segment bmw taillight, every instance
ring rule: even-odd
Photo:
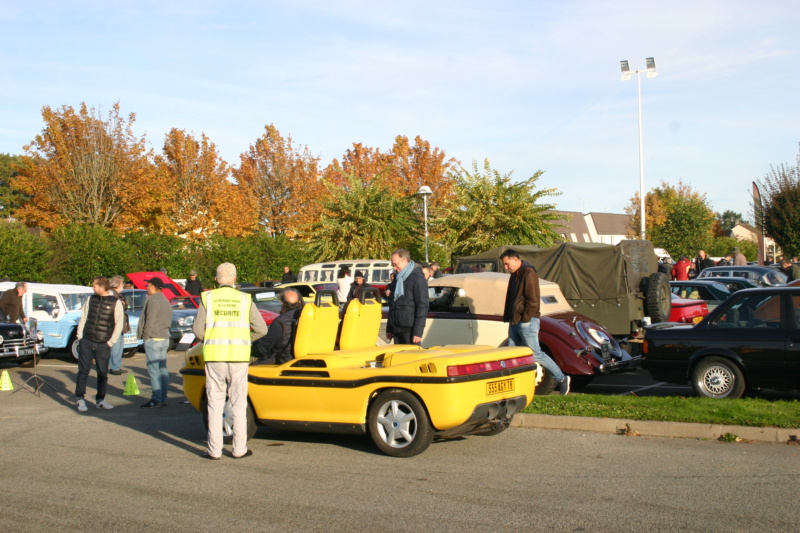
[[[498,371],[505,369],[534,364],[535,361],[533,355],[520,357],[502,360],[453,366],[447,366],[447,376],[459,376]]]

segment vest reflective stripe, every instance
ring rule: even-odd
[[[206,362],[249,362],[251,352],[251,344],[249,315],[252,302],[251,297],[230,287],[221,288],[203,293],[202,299],[206,312],[206,326],[203,351],[203,355]]]

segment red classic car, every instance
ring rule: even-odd
[[[692,324],[700,322],[705,316],[709,314],[709,310],[707,304],[704,300],[687,299],[679,298],[676,294],[672,294],[672,305],[669,322],[686,323]]]

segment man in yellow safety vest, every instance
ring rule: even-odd
[[[196,337],[203,342],[203,355],[205,362],[208,432],[208,446],[205,458],[217,460],[221,457],[223,444],[222,423],[226,397],[230,399],[233,421],[233,441],[232,456],[239,459],[253,454],[247,447],[247,375],[251,352],[251,342],[263,337],[267,331],[267,327],[250,295],[240,292],[234,288],[237,277],[236,267],[230,263],[222,263],[217,268],[215,278],[220,288],[203,293],[193,327]]]

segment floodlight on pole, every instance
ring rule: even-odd
[[[423,199],[424,221],[425,249],[425,260],[427,264],[429,261],[429,244],[428,221],[428,217],[427,200],[430,195],[432,195],[432,189],[428,186],[421,186],[417,192],[417,195],[422,196]]]
[[[643,151],[642,114],[641,91],[641,81],[640,74],[644,72],[648,78],[653,78],[658,75],[655,64],[654,58],[650,57],[646,59],[646,68],[631,71],[627,60],[621,61],[621,78],[623,82],[631,79],[632,74],[636,74],[637,78],[638,108],[638,124],[639,146],[640,188],[640,227],[641,239],[645,239],[646,235],[645,218],[646,220],[645,209],[644,170]]]

